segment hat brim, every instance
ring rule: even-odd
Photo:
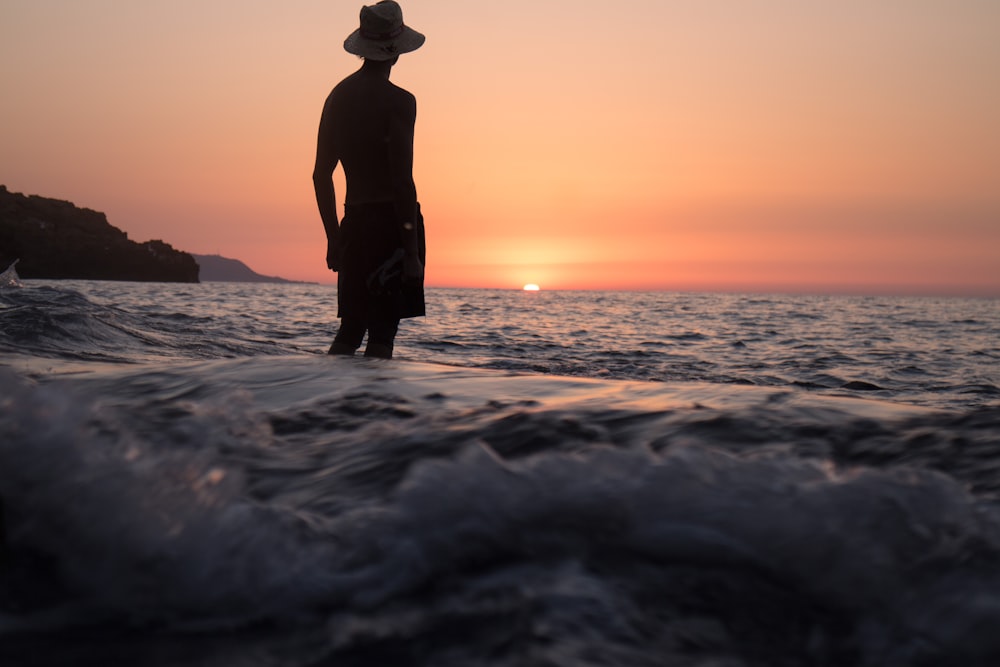
[[[349,53],[371,60],[389,60],[400,54],[411,52],[421,47],[426,39],[424,35],[404,25],[402,33],[390,40],[373,40],[362,37],[360,29],[356,30],[348,36],[344,43],[344,49]]]

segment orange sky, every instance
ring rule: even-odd
[[[402,3],[407,22],[428,35],[425,47],[402,58],[392,77],[418,98],[415,177],[428,224],[428,284],[437,286],[570,288],[1000,294],[1000,3],[993,0],[898,0],[804,3],[791,0],[579,2],[413,0]],[[135,240],[162,239],[182,250],[240,258],[260,273],[328,283],[336,278],[324,268],[325,243],[310,184],[315,136],[321,105],[331,87],[361,64],[340,45],[356,24],[360,2],[305,0],[142,0],[0,0],[0,182],[13,191],[62,198],[103,212]]]

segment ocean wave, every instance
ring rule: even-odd
[[[528,295],[516,291],[431,289],[428,293],[428,317],[403,321],[395,352],[400,359],[551,375],[671,382],[738,383],[766,387],[789,387],[830,395],[877,392],[881,399],[928,406],[958,408],[995,405],[1000,353],[995,334],[1000,322],[1000,302],[989,300],[856,299],[841,297],[760,297],[725,295],[542,292]],[[0,291],[0,357],[43,357],[54,361],[136,363],[326,352],[336,327],[336,294],[331,287],[303,285],[163,284],[32,281],[23,288]]]
[[[998,414],[992,409],[958,414],[755,387],[684,386],[532,376],[420,364],[301,355],[110,369],[31,381],[5,371],[0,378],[0,493],[5,507],[8,565],[0,581],[0,633],[16,639],[10,646],[71,658],[79,632],[126,632],[100,652],[169,634],[181,642],[233,632],[221,656],[262,661],[276,650],[292,652],[281,664],[626,664],[867,665],[992,664],[1000,655],[994,628],[1000,620],[1000,536],[995,477]],[[265,631],[241,649],[239,633],[261,626]]]

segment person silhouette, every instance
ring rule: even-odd
[[[327,267],[338,273],[338,316],[341,322],[328,354],[353,355],[368,333],[365,357],[391,358],[400,319],[425,315],[423,280],[426,257],[424,226],[412,173],[416,99],[411,93],[389,82],[389,75],[400,55],[420,48],[426,37],[403,23],[402,9],[392,0],[361,7],[360,25],[344,42],[345,50],[364,59],[360,69],[336,85],[325,101],[319,127],[313,179],[317,203],[327,238]],[[333,175],[338,163],[343,165],[346,183],[344,218],[338,225]]]

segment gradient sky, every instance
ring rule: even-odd
[[[403,0],[405,21],[428,36],[424,48],[400,58],[392,79],[418,96],[415,177],[428,224],[428,285],[513,288],[532,281],[547,289],[641,289],[1000,295],[1000,3],[995,0],[842,0],[527,1]],[[341,48],[343,40],[357,25],[360,1],[320,0],[0,0],[0,182],[13,191],[65,199],[100,211],[135,240],[163,239],[181,250],[239,258],[261,273],[326,283],[336,279],[325,267],[325,240],[312,193],[311,173],[320,108],[331,87],[361,64]],[[338,203],[343,203],[343,180],[338,169]]]

